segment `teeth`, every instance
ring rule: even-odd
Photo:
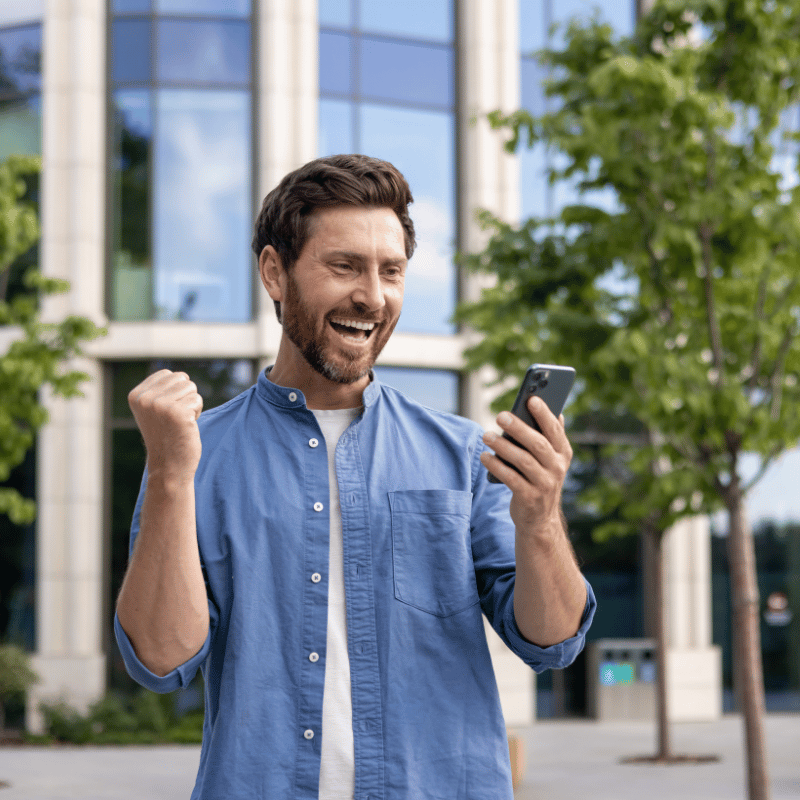
[[[331,321],[339,325],[366,331],[371,331],[375,327],[375,323],[372,323],[356,321],[340,319],[332,319]]]

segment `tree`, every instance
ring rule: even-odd
[[[606,475],[589,499],[624,516],[614,530],[642,521],[655,539],[682,515],[726,509],[734,616],[736,684],[744,718],[749,798],[762,800],[769,795],[763,728],[764,701],[759,639],[759,600],[752,537],[744,510],[747,493],[776,458],[800,439],[798,372],[800,368],[800,208],[794,126],[800,89],[800,7],[792,0],[753,3],[746,0],[664,0],[642,17],[632,37],[617,38],[600,22],[569,26],[563,51],[545,51],[541,57],[552,73],[546,89],[557,108],[535,119],[527,111],[492,115],[492,124],[511,133],[507,148],[542,142],[561,157],[549,170],[552,181],[571,181],[584,196],[585,204],[565,207],[555,220],[530,220],[517,228],[482,214],[493,235],[485,251],[466,260],[474,269],[495,274],[498,281],[476,303],[461,307],[458,318],[486,335],[468,354],[470,367],[493,364],[501,377],[519,374],[531,361],[563,359],[577,367],[582,389],[573,411],[585,420],[598,413],[634,427],[638,443],[614,446],[616,473]],[[740,469],[744,453],[758,453],[762,466],[756,478],[745,484]],[[605,202],[590,203],[599,191]]]
[[[63,367],[71,359],[81,353],[80,346],[83,341],[92,340],[105,332],[89,320],[79,316],[69,316],[60,323],[45,323],[40,320],[39,301],[44,296],[67,291],[70,285],[65,281],[45,277],[33,267],[27,267],[21,277],[14,273],[19,257],[29,252],[40,236],[35,204],[25,197],[29,186],[38,173],[40,160],[30,157],[11,157],[0,164],[0,326],[12,326],[20,332],[0,358],[0,482],[7,480],[11,470],[22,461],[33,443],[36,432],[47,422],[47,413],[38,396],[43,386],[49,386],[55,395],[67,398],[80,394],[79,385],[88,377],[83,372]],[[35,503],[10,487],[0,488],[0,514],[5,514],[16,524],[30,523],[35,515]],[[12,294],[9,288],[18,283],[20,290]]]

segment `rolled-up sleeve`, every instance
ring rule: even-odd
[[[591,586],[584,578],[587,594],[586,604],[579,629],[575,635],[559,643],[546,647],[540,647],[530,642],[522,636],[515,619],[513,608],[513,596],[504,613],[504,638],[512,651],[538,673],[550,669],[561,669],[572,664],[585,645],[585,637],[591,625],[597,605],[595,596]]]
[[[198,669],[208,656],[211,645],[211,630],[209,630],[206,640],[199,652],[164,676],[158,676],[147,668],[138,657],[130,640],[115,613],[114,622],[115,636],[128,673],[136,682],[148,689],[158,693],[169,693],[179,688],[186,687],[193,679]]]

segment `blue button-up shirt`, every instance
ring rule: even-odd
[[[464,418],[429,410],[374,378],[363,395],[364,411],[343,434],[334,453],[342,517],[348,648],[351,674],[356,800],[490,800],[512,798],[507,739],[483,624],[482,612],[506,644],[534,670],[565,667],[579,654],[596,606],[591,587],[580,630],[571,640],[543,649],[524,640],[514,620],[514,528],[508,513],[510,494],[505,486],[490,483],[478,457],[483,448],[480,427]],[[198,541],[208,595],[211,628],[204,646],[193,658],[161,678],[141,664],[117,618],[115,632],[130,675],[147,688],[164,693],[189,684],[199,666],[205,678],[206,710],[199,770],[192,800],[284,800],[318,797],[327,620],[329,530],[329,478],[324,438],[300,391],[275,385],[262,372],[256,385],[222,406],[201,414],[202,457],[195,477]],[[139,529],[143,489],[132,520],[131,547]]]

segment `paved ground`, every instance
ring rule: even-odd
[[[720,755],[719,763],[672,766],[631,765],[619,763],[623,757],[651,754],[654,747],[654,726],[648,723],[543,722],[520,731],[526,741],[526,778],[517,793],[517,800],[745,800],[741,718],[729,715],[714,723],[673,724],[675,752]],[[85,748],[56,747],[52,748],[0,748],[0,779],[11,785],[0,790],[1,800],[189,800],[199,756],[199,747],[171,747]],[[800,800],[800,714],[771,714],[766,718],[773,800]]]

